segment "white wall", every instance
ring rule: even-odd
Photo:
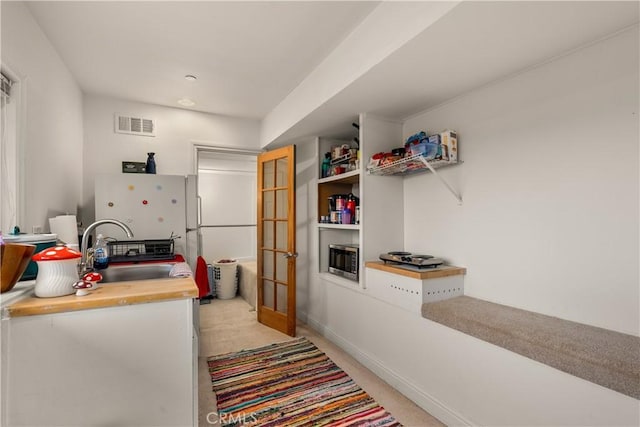
[[[315,304],[319,301],[310,293],[313,291],[312,278],[317,275],[318,252],[316,235],[317,231],[317,182],[319,162],[318,151],[319,143],[317,138],[296,141],[296,219],[296,250],[298,254],[296,261],[296,309],[298,318],[306,322],[306,315],[309,304]]]
[[[437,255],[469,269],[465,281],[465,293],[471,296],[562,318],[635,335],[640,335],[639,242],[639,115],[638,27],[548,64],[463,97],[438,109],[418,115],[405,122],[403,131],[405,138],[419,130],[436,131],[449,128],[459,131],[460,154],[465,164],[441,171],[462,194],[464,204],[460,207],[435,177],[427,175],[416,176],[405,180],[405,241],[407,250]]]
[[[94,219],[94,203],[93,194],[95,173],[120,173],[122,161],[146,161],[147,152],[156,152],[157,174],[167,174],[182,175],[196,172],[193,143],[223,147],[254,149],[259,148],[259,121],[203,113],[93,95],[86,95],[84,102],[84,153],[83,176],[84,184],[82,217],[85,225]],[[156,137],[151,137],[114,133],[114,113],[154,119],[156,123]]]
[[[637,28],[463,97],[436,110],[420,114],[404,122],[404,137],[422,129],[437,131],[448,127],[460,131],[460,153],[464,164],[439,171],[462,193],[464,203],[461,207],[439,181],[428,173],[404,179],[404,249],[441,256],[454,264],[468,267],[464,291],[472,296],[638,335],[638,222],[639,218],[638,147],[638,33]],[[306,287],[297,286],[306,298],[299,305],[299,316],[347,351],[397,389],[449,425],[639,425],[640,403],[635,399],[568,374],[434,322],[372,297],[367,289],[347,288],[321,279],[311,272]],[[316,264],[318,233],[310,226],[308,262]],[[314,215],[315,200],[308,200],[309,215]],[[382,208],[376,215],[389,215]]]
[[[447,425],[512,426],[637,426],[640,422],[640,404],[637,400],[552,368],[528,358],[425,319],[416,314],[371,297],[366,290],[349,289],[329,282],[314,280],[310,294],[314,301],[308,305],[307,323],[344,349],[380,377]]]
[[[25,159],[23,164],[25,181],[24,197],[26,201],[24,219],[19,225],[24,231],[31,232],[32,226],[39,226],[48,231],[48,218],[63,213],[76,213],[81,196],[82,186],[82,133],[83,127],[82,94],[74,79],[24,4],[20,2],[1,2],[1,42],[2,64],[18,75],[24,95],[24,104],[21,109],[24,121],[20,129]]]

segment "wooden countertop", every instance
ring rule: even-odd
[[[409,270],[395,266],[391,264],[386,264],[382,261],[365,261],[365,267],[383,271],[408,277],[421,280],[431,279],[459,275],[466,275],[466,268],[453,266],[444,265],[436,268],[419,271]]]
[[[10,317],[15,317],[57,313],[90,309],[158,302],[168,300],[198,298],[198,288],[192,278],[174,278],[167,279],[136,281],[130,281],[111,284],[105,284],[92,291],[88,295],[80,297],[75,295],[51,298],[36,298],[33,291],[25,298],[7,306],[4,314]]]

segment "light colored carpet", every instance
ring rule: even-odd
[[[209,356],[263,346],[271,343],[288,341],[292,338],[256,322],[256,313],[241,296],[228,300],[213,300],[211,304],[200,305],[200,346],[199,369],[199,426],[214,425],[207,422],[207,414],[216,410],[215,399],[206,361]],[[297,327],[297,335],[306,337],[328,356],[381,405],[393,415],[403,425],[411,427],[443,426],[443,424],[391,387],[346,353],[306,325],[299,323]]]

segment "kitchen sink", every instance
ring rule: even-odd
[[[107,269],[98,271],[102,274],[103,278],[100,283],[110,283],[128,281],[134,281],[170,278],[169,273],[174,265],[173,263],[154,263],[150,264],[139,264],[115,266],[109,266]]]

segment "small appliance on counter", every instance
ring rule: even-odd
[[[430,255],[415,255],[409,252],[396,251],[380,254],[379,258],[386,263],[394,264],[400,267],[409,267],[419,269],[435,268],[442,265],[444,261],[438,258],[436,258]]]

